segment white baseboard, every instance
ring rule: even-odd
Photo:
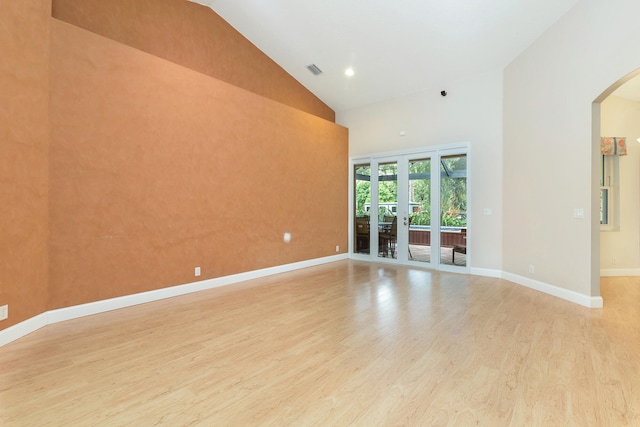
[[[250,280],[329,263],[350,258],[348,254],[342,254],[333,256],[315,259],[273,267],[180,285],[104,300],[53,310],[46,312],[0,331],[0,347],[18,339],[47,325],[78,318],[164,299]]]
[[[640,269],[600,269],[600,277],[635,277],[640,276]]]
[[[349,253],[333,256],[315,259],[216,278],[145,292],[53,310],[43,313],[0,331],[0,347],[18,339],[47,325],[78,318],[155,301],[259,278],[343,260],[349,258]],[[589,308],[603,308],[603,297],[593,297],[521,276],[492,269],[470,268],[470,274],[503,279]]]
[[[0,347],[5,345],[29,334],[47,325],[48,323],[48,314],[45,312],[0,331]]]
[[[549,284],[531,279],[526,277],[504,272],[500,270],[476,268],[471,267],[470,274],[487,277],[498,278],[502,278],[510,281],[516,284],[530,288],[589,308],[603,308],[603,300],[601,296],[593,297],[572,291]]]
[[[603,300],[601,296],[594,297],[569,290],[521,276],[509,273],[503,272],[502,278],[523,286],[566,300],[589,308],[603,308]]]
[[[503,275],[502,271],[498,270],[489,269],[475,268],[471,267],[470,270],[470,274],[475,275],[487,277],[497,278],[501,278],[504,276]]]

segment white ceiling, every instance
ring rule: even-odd
[[[451,78],[504,67],[565,13],[579,0],[324,0],[317,1],[290,0],[192,0],[211,8],[301,83],[337,112],[432,88],[442,86]],[[317,65],[324,73],[315,77],[306,67],[311,64]],[[352,66],[356,74],[349,78],[343,72]]]

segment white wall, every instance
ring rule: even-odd
[[[637,21],[640,11],[640,0],[582,0],[505,69],[504,94],[504,183],[503,270],[511,274],[536,280],[585,295],[599,296],[599,240],[596,159],[598,151],[592,127],[592,102],[618,80],[640,67],[640,26]],[[573,216],[575,208],[585,208],[585,219],[577,219]],[[528,267],[535,264],[535,274],[528,273]]]
[[[601,275],[640,275],[640,145],[636,140],[640,135],[640,103],[616,97],[612,95],[601,103],[601,135],[606,136],[627,136],[628,156],[619,156],[619,170],[620,174],[619,197],[620,214],[619,227],[612,231],[604,231],[600,233],[601,263]]]
[[[424,92],[354,110],[337,113],[337,122],[350,128],[350,155],[355,156],[464,141],[471,142],[471,212],[475,235],[472,248],[472,267],[501,270],[511,278],[533,281],[587,296],[599,296],[600,244],[598,217],[598,187],[597,164],[600,120],[593,121],[593,102],[640,66],[640,26],[636,23],[640,12],[640,0],[582,0],[547,31],[504,70],[504,81],[500,71],[461,78]],[[482,208],[493,208],[494,216],[482,216]],[[575,209],[584,209],[584,219],[574,218]],[[450,93],[444,99],[438,94],[443,88]],[[399,137],[400,130],[406,131],[406,136]],[[528,273],[533,264],[535,273]]]
[[[336,119],[338,123],[349,128],[350,153],[352,157],[461,142],[470,142],[469,210],[471,231],[470,258],[472,268],[498,270],[502,268],[502,242],[501,238],[502,208],[502,70],[495,70],[463,78],[453,79],[442,85],[420,93],[356,109],[337,113]],[[483,216],[483,208],[492,208],[493,216]],[[449,92],[445,98],[440,95],[441,89]],[[400,131],[406,131],[406,136],[399,136]]]

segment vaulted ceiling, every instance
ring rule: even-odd
[[[337,112],[441,86],[452,78],[504,68],[579,0],[326,0],[314,2],[294,0],[192,0],[210,7],[295,78]],[[306,67],[314,63],[323,73],[315,76]],[[351,67],[355,74],[351,77],[344,74]]]

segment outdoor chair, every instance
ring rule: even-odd
[[[397,217],[393,217],[393,220],[390,229],[386,232],[382,232],[379,234],[380,250],[386,258],[390,250],[392,259],[395,255],[395,253],[397,238]]]
[[[370,221],[369,217],[356,217],[356,252],[363,253],[369,253],[370,237]]]
[[[465,244],[455,244],[453,245],[452,258],[452,263],[455,264],[455,254],[456,252],[467,255],[466,238],[466,229],[462,229],[461,231],[463,240],[465,240]]]

